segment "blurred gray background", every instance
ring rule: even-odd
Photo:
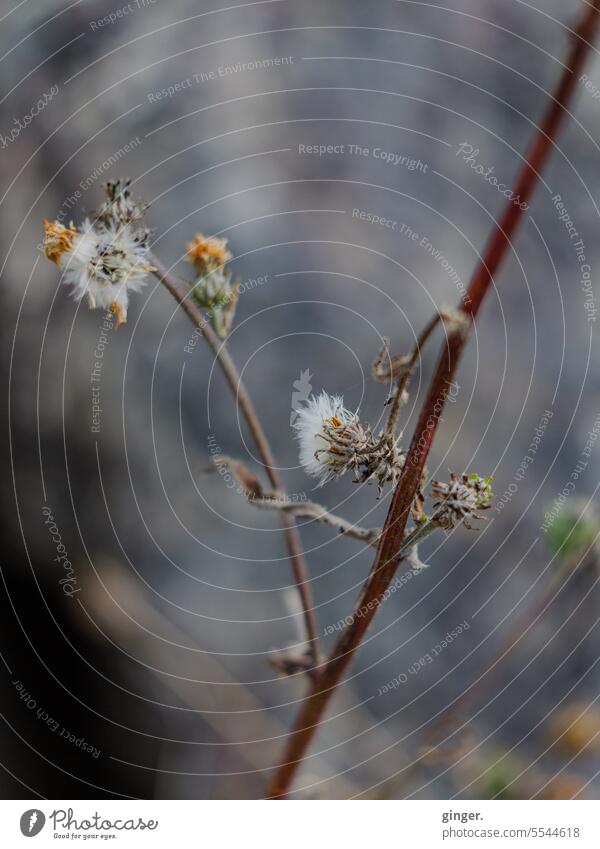
[[[313,391],[337,392],[375,428],[384,413],[385,387],[370,380],[370,365],[387,335],[394,351],[406,351],[435,308],[457,301],[505,199],[456,153],[463,142],[478,150],[477,160],[509,185],[559,74],[582,3],[572,0],[447,0],[443,3],[286,0],[232,5],[183,1],[2,3],[2,308],[6,415],[3,586],[2,788],[7,797],[259,798],[306,687],[300,677],[278,678],[267,662],[270,652],[298,642],[298,610],[277,516],[257,511],[208,468],[210,439],[261,475],[253,444],[203,343],[185,352],[193,327],[154,277],[131,303],[128,324],[103,341],[103,315],[75,303],[40,250],[43,217],[79,221],[100,203],[104,179],[127,175],[148,203],[156,254],[183,277],[185,246],[196,230],[229,238],[235,274],[244,282],[267,277],[241,297],[229,346],[261,414],[289,492],[313,498],[363,525],[382,525],[390,499],[344,479],[317,492],[301,469],[289,424],[294,381],[308,368]],[[514,491],[477,536],[461,528],[423,547],[431,569],[395,594],[380,611],[296,782],[299,797],[390,797],[597,796],[597,574],[587,566],[558,581],[552,603],[468,703],[437,756],[409,768],[425,746],[436,746],[436,722],[446,707],[478,679],[556,579],[557,561],[541,527],[545,512],[568,482],[598,417],[598,352],[573,245],[551,199],[560,194],[583,240],[596,296],[600,62],[595,54],[577,88],[573,112],[478,323],[460,369],[457,400],[447,408],[428,467],[432,478],[466,470],[493,475],[498,499],[511,484]],[[324,527],[304,522],[302,531],[321,630],[349,614],[373,555]],[[51,508],[76,576],[77,594],[66,597],[42,506]],[[402,422],[408,442],[437,352],[438,338],[421,361]],[[596,493],[600,455],[595,448],[562,510],[580,512]],[[568,737],[553,746],[552,715],[582,704],[585,752]],[[103,344],[100,432],[93,433],[90,378],[99,341]],[[415,675],[406,672],[464,620],[471,626]],[[545,410],[554,413],[524,477],[514,480]],[[12,129],[54,85],[58,92],[16,137]],[[421,161],[415,171],[378,157],[378,151]],[[388,218],[395,228],[359,220],[353,209]],[[404,672],[407,682],[381,697],[378,688]],[[302,154],[305,145],[336,145],[338,153]],[[402,223],[420,235],[414,242],[400,232]]]

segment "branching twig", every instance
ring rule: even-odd
[[[385,430],[385,434],[395,434],[400,410],[407,396],[406,391],[410,378],[423,348],[440,321],[447,322],[448,332],[453,334],[457,329],[457,311],[452,308],[444,308],[434,315],[420,333],[410,354],[389,356],[389,340],[384,339],[384,345],[372,367],[372,373],[375,379],[381,381],[394,380],[394,385],[391,395],[386,403],[390,406]],[[462,329],[468,329],[468,321],[462,312]],[[387,368],[384,364],[387,355]],[[458,323],[460,329],[461,322],[459,318]]]
[[[259,508],[277,510],[301,518],[311,518],[334,527],[339,533],[355,539],[368,545],[376,546],[382,529],[378,528],[369,529],[358,526],[341,517],[328,512],[325,507],[314,502],[303,501],[299,502],[292,500],[279,491],[265,492],[257,478],[251,473],[243,462],[223,455],[214,458],[215,465],[224,465],[231,471],[247,498],[250,504]]]
[[[362,617],[354,615],[351,623],[342,634],[302,706],[286,745],[281,763],[268,788],[269,798],[281,798],[288,793],[292,781],[322,720],[324,712],[370,623],[397,568],[411,506],[420,484],[421,476],[459,359],[465,345],[467,332],[450,335],[443,349],[415,430],[401,478],[396,488],[370,576],[361,602],[371,605]],[[523,215],[523,205],[531,198],[571,99],[583,64],[588,54],[597,29],[600,0],[594,0],[585,9],[574,36],[574,42],[555,94],[535,135],[517,179],[513,197],[518,196],[522,203],[517,205],[510,201],[491,237],[481,261],[477,266],[461,309],[471,320],[476,316],[492,281],[510,245],[510,241]]]
[[[254,407],[235,365],[224,343],[211,328],[199,309],[191,299],[189,291],[168,272],[154,255],[149,255],[149,261],[154,268],[154,274],[173,296],[198,329],[213,352],[233,393],[237,403],[245,419],[257,447],[267,475],[274,489],[281,490],[281,485],[270,446]],[[319,643],[318,630],[310,586],[309,578],[302,550],[300,537],[292,516],[282,512],[281,518],[295,582],[300,596],[306,632],[306,639],[314,664],[318,662],[319,652],[318,647]]]

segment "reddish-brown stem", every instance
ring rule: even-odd
[[[458,362],[468,337],[468,332],[450,334],[444,345],[413,436],[402,475],[394,493],[374,563],[366,586],[360,598],[361,616],[354,615],[351,623],[341,635],[302,705],[286,744],[280,766],[268,786],[268,797],[281,799],[288,793],[293,779],[319,726],[326,708],[364,636],[397,569],[400,549],[411,507],[420,483],[423,470]],[[488,242],[483,257],[472,276],[467,295],[460,307],[471,319],[475,318],[495,274],[511,243],[511,239],[535,188],[571,99],[580,71],[587,56],[597,29],[600,0],[594,0],[585,10],[575,32],[570,54],[555,93],[530,146],[516,181],[513,196],[519,198],[520,203],[508,203]]]
[[[266,473],[273,488],[278,491],[282,490],[281,483],[275,467],[275,461],[267,438],[250,397],[235,365],[223,341],[216,334],[206,320],[201,311],[191,299],[189,291],[166,270],[155,256],[151,255],[149,259],[154,268],[157,278],[173,296],[180,306],[200,331],[214,354],[249,428],[265,468]],[[310,652],[313,662],[313,666],[317,664],[319,657],[319,642],[318,629],[308,574],[302,550],[299,532],[292,516],[282,512],[281,519],[295,582],[301,603],[306,634],[307,648]],[[313,677],[312,667],[308,672]]]

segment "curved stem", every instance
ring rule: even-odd
[[[359,617],[354,613],[351,623],[341,635],[309,694],[303,703],[287,741],[280,765],[268,787],[268,797],[281,798],[288,793],[294,777],[323,718],[324,713],[380,604],[397,568],[411,506],[418,490],[423,470],[461,353],[468,337],[468,330],[450,336],[444,346],[415,430],[401,477],[394,494],[371,572],[361,599],[365,615]],[[483,256],[472,277],[467,295],[460,307],[467,317],[475,317],[489,289],[491,282],[510,246],[512,237],[523,216],[523,207],[531,197],[552,148],[559,128],[567,112],[581,69],[588,54],[597,29],[600,0],[594,0],[585,8],[574,36],[574,41],[567,62],[552,100],[535,135],[519,173],[512,197],[520,197],[521,204],[517,205],[509,201],[497,226],[492,233]]]
[[[207,322],[201,311],[191,299],[189,291],[172,275],[166,270],[152,253],[148,258],[154,269],[154,273],[157,278],[172,295],[200,332],[214,354],[250,430],[270,482],[274,489],[281,490],[281,482],[275,467],[275,461],[267,438],[250,397],[224,342],[220,339]],[[292,568],[295,583],[300,597],[308,647],[315,667],[318,662],[319,654],[319,644],[318,629],[310,585],[310,581],[302,550],[300,536],[293,517],[286,513],[281,513],[281,520]]]
[[[441,320],[441,315],[437,312],[430,320],[421,332],[415,343],[413,350],[404,363],[403,369],[394,389],[389,413],[385,431],[386,434],[395,434],[397,426],[400,409],[402,405],[402,397],[422,349],[425,344]]]

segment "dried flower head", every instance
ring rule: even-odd
[[[201,232],[197,232],[192,241],[187,244],[187,260],[193,264],[198,275],[202,275],[208,271],[212,271],[223,266],[232,259],[232,254],[227,248],[228,239],[222,239],[214,237],[206,237]]]
[[[298,408],[298,415],[293,426],[300,444],[300,462],[308,474],[319,479],[319,486],[351,469],[357,482],[370,482],[377,480],[380,493],[386,482],[397,483],[405,458],[398,444],[399,439],[392,435],[382,434],[376,439],[368,427],[363,427],[356,413],[349,412],[343,405],[343,398],[329,395],[323,391],[318,397],[312,396],[304,406]]]
[[[50,222],[46,219],[43,219],[44,233],[43,245],[45,254],[49,260],[60,266],[62,254],[72,251],[74,240],[78,234],[77,229],[72,222],[68,228],[58,221]]]
[[[146,274],[154,269],[148,260],[149,231],[143,224],[143,208],[131,199],[127,182],[111,181],[106,186],[107,199],[95,214],[95,220],[86,219],[78,230],[73,224],[68,228],[58,222],[44,221],[44,252],[63,271],[62,282],[73,287],[74,297],[79,300],[86,296],[90,308],[111,309],[117,318],[117,328],[126,321],[129,293],[141,290]]]
[[[206,237],[199,231],[187,246],[187,260],[193,264],[197,277],[191,288],[194,299],[202,308],[207,310],[213,327],[219,336],[225,337],[229,331],[234,317],[239,295],[238,289],[232,282],[232,274],[225,264],[232,259],[232,254],[227,248],[227,240],[214,237]]]
[[[432,495],[439,500],[434,504],[434,513],[432,518],[441,528],[450,529],[462,521],[467,529],[476,530],[467,520],[471,518],[478,520],[486,519],[476,511],[489,509],[492,497],[491,478],[482,478],[477,474],[457,476],[451,472],[450,483],[432,480]]]
[[[131,179],[118,179],[108,181],[104,186],[106,198],[102,204],[95,212],[93,216],[97,227],[104,229],[129,227],[139,244],[147,245],[150,235],[150,230],[144,225],[144,217],[148,206],[132,198],[130,188]]]

